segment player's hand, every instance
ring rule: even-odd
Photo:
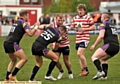
[[[92,45],[90,48],[91,52],[92,51],[95,49],[95,45]]]
[[[40,22],[37,22],[34,24],[39,26],[40,24]]]
[[[84,28],[80,28],[78,29],[79,33],[79,34],[83,34],[85,32]]]

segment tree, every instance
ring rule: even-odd
[[[58,0],[58,2],[55,2],[55,0],[53,0],[52,6],[47,9],[45,9],[45,12],[48,13],[76,13],[77,11],[77,5],[81,3],[84,4],[86,4],[87,8],[87,12],[90,12],[94,10],[94,9],[90,3],[90,0]]]

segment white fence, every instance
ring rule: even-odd
[[[11,26],[9,25],[1,25],[0,28],[0,36],[7,36],[9,33]],[[90,31],[90,34],[99,34],[98,26],[96,26],[96,30],[94,31]],[[76,33],[76,31],[74,30],[69,30],[68,34],[69,33],[71,35],[77,34]],[[118,32],[120,35],[120,25],[116,25],[116,27],[118,28]],[[38,30],[36,35],[39,35],[40,31]]]

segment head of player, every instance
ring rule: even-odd
[[[60,13],[56,15],[56,22],[57,26],[59,26],[63,25],[63,20],[64,22],[63,18],[63,14]]]
[[[67,30],[65,26],[59,26],[58,29],[59,31],[61,36],[66,34]]]
[[[77,6],[77,10],[80,17],[81,16],[85,15],[86,9],[86,5],[84,4],[80,4]]]
[[[110,19],[110,14],[108,12],[104,12],[103,14],[102,12],[101,21],[103,22]]]
[[[27,10],[21,10],[19,13],[20,18],[24,19],[27,23],[28,20],[28,17],[29,15]]]

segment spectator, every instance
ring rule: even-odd
[[[101,23],[101,15],[98,10],[97,10],[93,16],[94,23]]]
[[[50,18],[48,13],[46,16],[46,24],[50,24]]]
[[[8,25],[9,23],[9,22],[5,16],[3,16],[2,23],[2,25]]]
[[[50,18],[50,23],[53,23],[55,20],[55,16],[53,14]]]
[[[9,20],[9,25],[12,25],[13,23],[12,19]]]
[[[46,20],[44,16],[44,15],[43,13],[39,19],[40,24],[46,24]]]

